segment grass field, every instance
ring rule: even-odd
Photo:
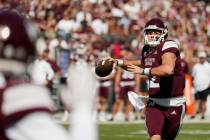
[[[126,123],[124,124],[103,124],[99,125],[99,134],[100,140],[147,140],[147,135],[146,130],[144,126],[144,124],[137,124],[139,123],[133,124]],[[210,124],[198,123],[194,124],[183,124],[182,128],[179,135],[176,140],[210,140]]]

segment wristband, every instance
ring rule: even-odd
[[[151,74],[151,72],[152,68],[144,68],[141,73],[143,75],[145,75],[150,76]]]
[[[121,59],[116,59],[117,63],[118,66],[122,66],[124,63],[125,62]]]

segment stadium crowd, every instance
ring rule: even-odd
[[[12,7],[16,9],[26,16],[33,19],[37,23],[49,52],[49,59],[55,61],[61,69],[61,77],[66,77],[65,72],[59,62],[61,56],[55,54],[58,49],[70,50],[71,54],[68,58],[73,61],[82,55],[84,55],[89,62],[94,65],[96,59],[109,56],[110,55],[115,58],[121,58],[128,53],[126,52],[131,50],[132,58],[140,58],[141,56],[140,52],[144,44],[143,35],[143,30],[145,22],[154,17],[159,17],[164,20],[168,26],[169,32],[169,39],[172,38],[177,40],[181,47],[183,57],[189,68],[185,73],[191,73],[191,70],[194,64],[199,60],[197,56],[198,52],[203,51],[207,54],[207,57],[210,56],[210,5],[207,1],[185,0],[132,0],[49,0],[24,0],[12,1],[6,0],[0,2],[0,8],[7,7]],[[113,87],[114,77],[112,77],[108,84],[111,96],[104,95],[99,99],[100,107],[99,105],[100,110],[111,112],[111,107],[116,94],[112,93],[118,87]],[[135,88],[135,91],[146,92],[144,80],[139,87],[141,89]],[[80,55],[72,55],[75,52]]]

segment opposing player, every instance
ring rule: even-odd
[[[129,71],[139,74],[147,76],[149,80],[149,99],[146,109],[146,126],[151,140],[174,140],[178,134],[181,124],[183,118],[185,113],[185,100],[183,96],[183,90],[185,86],[184,72],[181,66],[180,59],[180,49],[178,43],[172,40],[167,40],[168,30],[163,21],[157,18],[154,18],[147,22],[144,29],[144,46],[142,52],[142,60],[136,60],[132,61],[124,60],[118,60],[110,58],[110,61],[114,61],[119,66],[124,68]]]
[[[84,139],[79,134],[87,130],[92,135],[84,135],[90,140],[95,140],[96,138],[94,134],[95,128],[89,116],[91,116],[90,105],[89,103],[93,101],[94,85],[94,80],[89,81],[89,83],[86,88],[86,83],[79,83],[82,88],[86,89],[86,93],[90,93],[83,97],[89,97],[87,103],[76,96],[72,96],[72,99],[84,105],[79,107],[76,102],[72,102],[73,108],[74,106],[71,136],[59,125],[55,121],[52,116],[53,106],[48,90],[44,86],[40,86],[31,84],[30,77],[28,74],[28,65],[34,58],[36,54],[35,45],[39,37],[37,30],[32,22],[18,14],[16,11],[8,9],[1,9],[0,12],[0,71],[1,75],[0,92],[0,140],[48,140],[46,139],[54,140],[80,140]],[[79,89],[71,88],[68,91],[72,94],[76,94],[81,95],[80,88]],[[77,126],[78,119],[86,121]],[[91,80],[92,75],[86,72],[87,77]],[[74,85],[76,79],[73,78],[70,85]],[[79,79],[83,82],[85,78],[84,75]],[[77,116],[87,116],[82,119]],[[74,69],[77,73],[82,71]],[[87,127],[86,122],[88,122],[88,130]],[[84,71],[88,71],[87,69],[83,69]]]

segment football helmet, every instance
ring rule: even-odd
[[[38,31],[34,23],[28,19],[27,19],[20,15],[17,11],[9,9],[4,9],[0,10],[0,59],[3,60],[13,60],[22,62],[27,63],[30,58],[34,57],[36,53],[36,49],[35,46],[38,36]]]
[[[153,47],[159,44],[166,39],[168,35],[168,31],[167,26],[165,26],[162,20],[158,18],[154,18],[150,20],[146,23],[146,24],[144,28],[144,41],[145,45],[148,45]],[[151,32],[158,32],[158,34],[151,34]],[[154,39],[151,39],[151,35],[152,37]]]

